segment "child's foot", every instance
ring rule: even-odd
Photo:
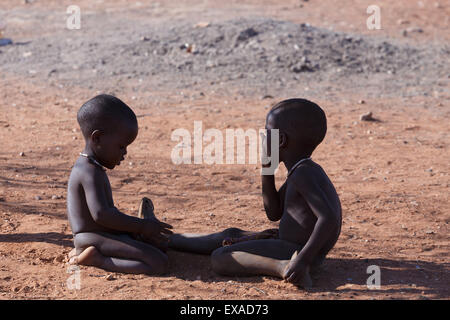
[[[154,206],[152,202],[149,198],[145,197],[143,197],[140,204],[138,213],[138,217],[142,219],[154,219],[156,218],[154,212]],[[141,235],[137,235],[136,239],[147,243],[158,248],[159,249],[164,252],[167,252],[168,248],[168,242],[166,241],[159,241],[156,239],[150,239],[146,238]]]
[[[145,197],[143,197],[140,204],[139,208],[138,217],[142,219],[146,219],[153,218],[155,217],[154,212],[154,206],[152,202],[149,198]]]
[[[73,248],[68,254],[69,262],[70,260],[70,259],[77,255],[77,253],[76,248]]]
[[[102,254],[93,246],[90,246],[84,250],[79,254],[74,256],[69,260],[69,264],[83,265],[88,266],[96,266],[100,265],[103,260]]]
[[[68,263],[71,264],[76,264],[76,262],[75,262],[79,254],[83,252],[82,251],[81,249],[73,248],[68,254]]]

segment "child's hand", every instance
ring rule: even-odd
[[[174,228],[171,225],[164,223],[160,221],[155,218],[150,218],[152,219],[144,219],[143,222],[144,225],[141,232],[142,236],[149,239],[152,238],[156,239],[160,238],[164,238],[164,235],[169,235],[173,233],[170,229]]]
[[[308,288],[312,286],[312,281],[309,274],[309,267],[304,263],[300,260],[295,258],[290,261],[284,272],[283,277],[286,281],[298,286],[300,286],[304,288]]]

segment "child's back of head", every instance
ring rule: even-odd
[[[86,138],[90,136],[94,130],[101,130],[105,132],[109,132],[115,129],[115,127],[119,122],[123,121],[132,125],[137,125],[137,121],[135,113],[121,100],[113,96],[105,94],[101,94],[91,99],[84,103],[78,112],[77,119],[84,137]]]
[[[327,130],[327,124],[325,112],[316,104],[308,100],[295,98],[282,101],[276,104],[267,115],[274,118],[275,128],[286,134],[289,140],[289,144],[294,147],[300,146],[310,154],[314,151],[317,146],[323,141]]]

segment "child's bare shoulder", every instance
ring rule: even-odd
[[[82,159],[78,159],[75,163],[72,169],[69,179],[69,184],[87,184],[85,183],[91,184],[95,182],[95,180],[104,179],[106,174],[104,171],[99,168],[97,168],[86,161]]]
[[[307,165],[303,165],[296,170],[292,175],[292,181],[295,187],[295,190],[306,200],[308,204],[313,210],[316,215],[329,218],[336,218],[335,222],[339,225],[341,217],[341,207],[339,197],[333,184],[321,166],[315,163],[312,163]]]
[[[317,185],[315,184],[331,183],[327,175],[323,169],[320,165],[316,163],[311,161],[311,162],[307,164],[303,164],[296,168],[292,174],[291,181],[299,188],[308,190],[311,184]]]

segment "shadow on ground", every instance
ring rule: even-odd
[[[418,260],[397,260],[380,258],[376,259],[346,259],[332,258],[326,260],[319,271],[313,275],[314,286],[306,291],[311,293],[332,292],[360,294],[373,294],[382,293],[391,295],[396,293],[400,296],[406,292],[430,297],[434,299],[447,299],[450,293],[448,288],[450,264],[442,263],[443,264]],[[266,277],[225,277],[215,274],[211,269],[209,256],[172,251],[169,251],[169,258],[172,264],[168,275],[189,281],[200,280],[206,282],[226,282],[231,280],[242,283],[262,283]],[[372,290],[367,287],[367,280],[373,273],[367,273],[367,267],[373,265],[380,266],[381,285],[380,289]]]
[[[13,243],[36,242],[43,242],[57,245],[65,247],[73,247],[72,234],[63,234],[55,232],[47,232],[45,233],[24,233],[0,234],[0,243]]]

